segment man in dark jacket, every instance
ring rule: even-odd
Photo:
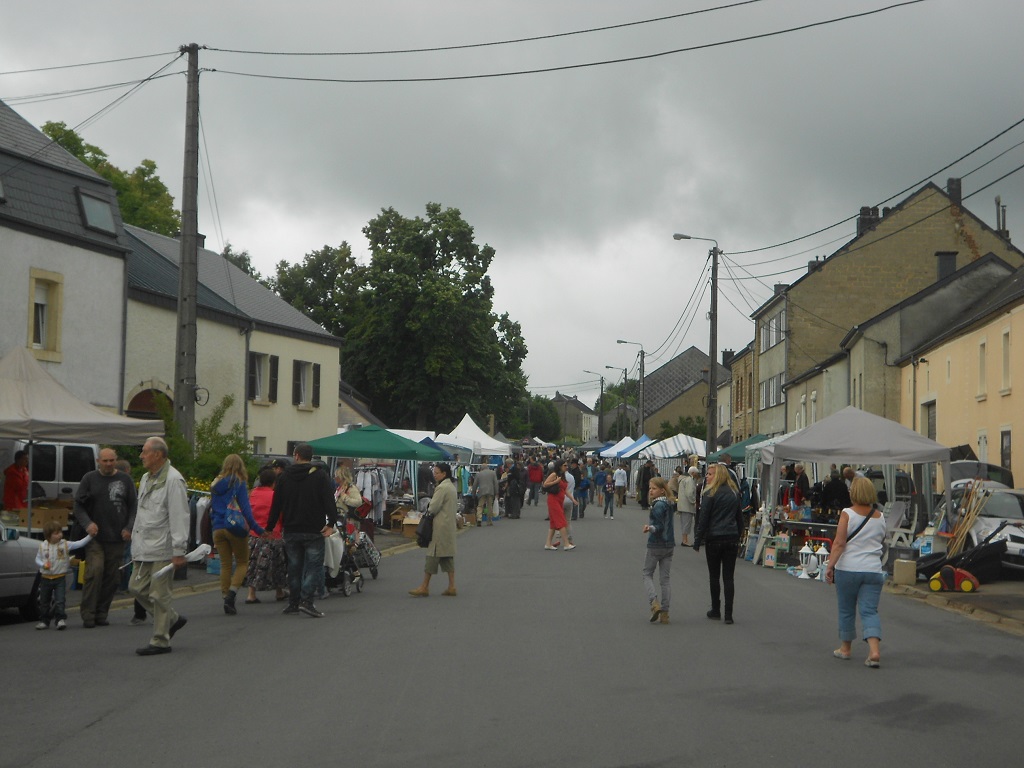
[[[285,549],[288,560],[289,603],[283,612],[287,614],[304,613],[312,617],[322,617],[323,613],[313,604],[314,594],[319,585],[324,567],[325,537],[330,535],[338,519],[334,496],[334,485],[327,471],[312,463],[312,449],[309,444],[301,443],[294,448],[294,463],[285,469],[278,478],[266,530],[272,530],[279,518],[283,520]]]
[[[86,569],[80,614],[86,628],[108,625],[108,612],[120,580],[120,569],[123,564],[125,544],[131,539],[137,508],[137,496],[134,482],[130,476],[116,469],[117,454],[112,448],[103,448],[99,453],[98,469],[86,473],[80,481],[74,500],[74,516],[85,532],[94,537],[85,548]]]

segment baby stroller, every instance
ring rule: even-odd
[[[358,592],[362,592],[363,579],[355,552],[359,549],[359,539],[365,538],[369,541],[365,533],[360,532],[358,526],[358,516],[350,513],[345,521],[340,523],[336,527],[341,540],[340,557],[336,575],[332,576],[330,567],[325,564],[325,585],[328,590],[336,589],[344,596],[350,596],[354,590]],[[373,547],[378,559],[380,554],[370,541],[368,546]],[[376,563],[372,569],[374,578],[376,578]]]

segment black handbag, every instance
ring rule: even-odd
[[[417,526],[416,531],[417,545],[421,548],[425,548],[429,546],[432,540],[433,528],[433,514],[426,513],[422,515],[420,521]]]

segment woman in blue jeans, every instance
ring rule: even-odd
[[[836,586],[838,609],[838,627],[841,646],[832,653],[839,660],[850,660],[852,653],[852,643],[856,636],[856,611],[860,612],[862,637],[869,645],[869,653],[864,665],[873,668],[880,667],[881,627],[877,609],[884,579],[881,562],[882,548],[886,530],[885,520],[876,505],[877,495],[873,484],[868,478],[856,477],[850,487],[851,506],[842,511],[826,574],[826,580]]]

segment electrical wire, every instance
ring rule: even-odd
[[[762,2],[762,0],[744,0],[730,4],[637,21],[551,34],[489,42],[420,48],[360,51],[320,52],[290,52],[230,49],[209,47],[208,50],[226,53],[251,55],[319,57],[360,56],[440,52],[509,45],[575,36],[619,29],[667,21]]]
[[[503,72],[425,77],[393,78],[335,78],[277,75],[221,69],[211,70],[223,74],[267,80],[347,84],[385,84],[459,81],[489,79],[530,75],[584,69],[594,67],[643,61],[684,53],[759,40],[865,17],[928,1],[924,0],[906,0],[884,7],[773,31],[653,53],[591,62]]]
[[[169,51],[136,56],[73,64],[59,65],[18,70],[12,70],[0,72],[0,76],[34,73],[51,71],[86,67],[146,59],[170,55],[177,53],[177,51]]]
[[[649,352],[647,355],[655,360],[659,359],[656,355],[661,349],[670,344],[676,330],[681,324],[690,306],[698,287],[701,283],[705,272],[710,261],[710,254],[700,273],[694,282],[690,296],[684,305],[684,308],[676,322],[666,338],[660,345]]]
[[[111,90],[128,86],[133,86],[169,77],[187,74],[182,70],[176,72],[166,73],[137,80],[58,91],[18,96],[8,96],[0,97],[6,104],[25,104],[38,103]]]
[[[129,90],[104,106],[69,130],[75,132],[90,125],[122,104],[146,84],[157,78],[161,73],[175,62],[183,54],[179,53],[176,57],[159,68],[148,77],[139,81]],[[23,164],[35,158],[57,143],[57,139],[52,139],[38,149],[0,173],[0,178],[7,177]]]

